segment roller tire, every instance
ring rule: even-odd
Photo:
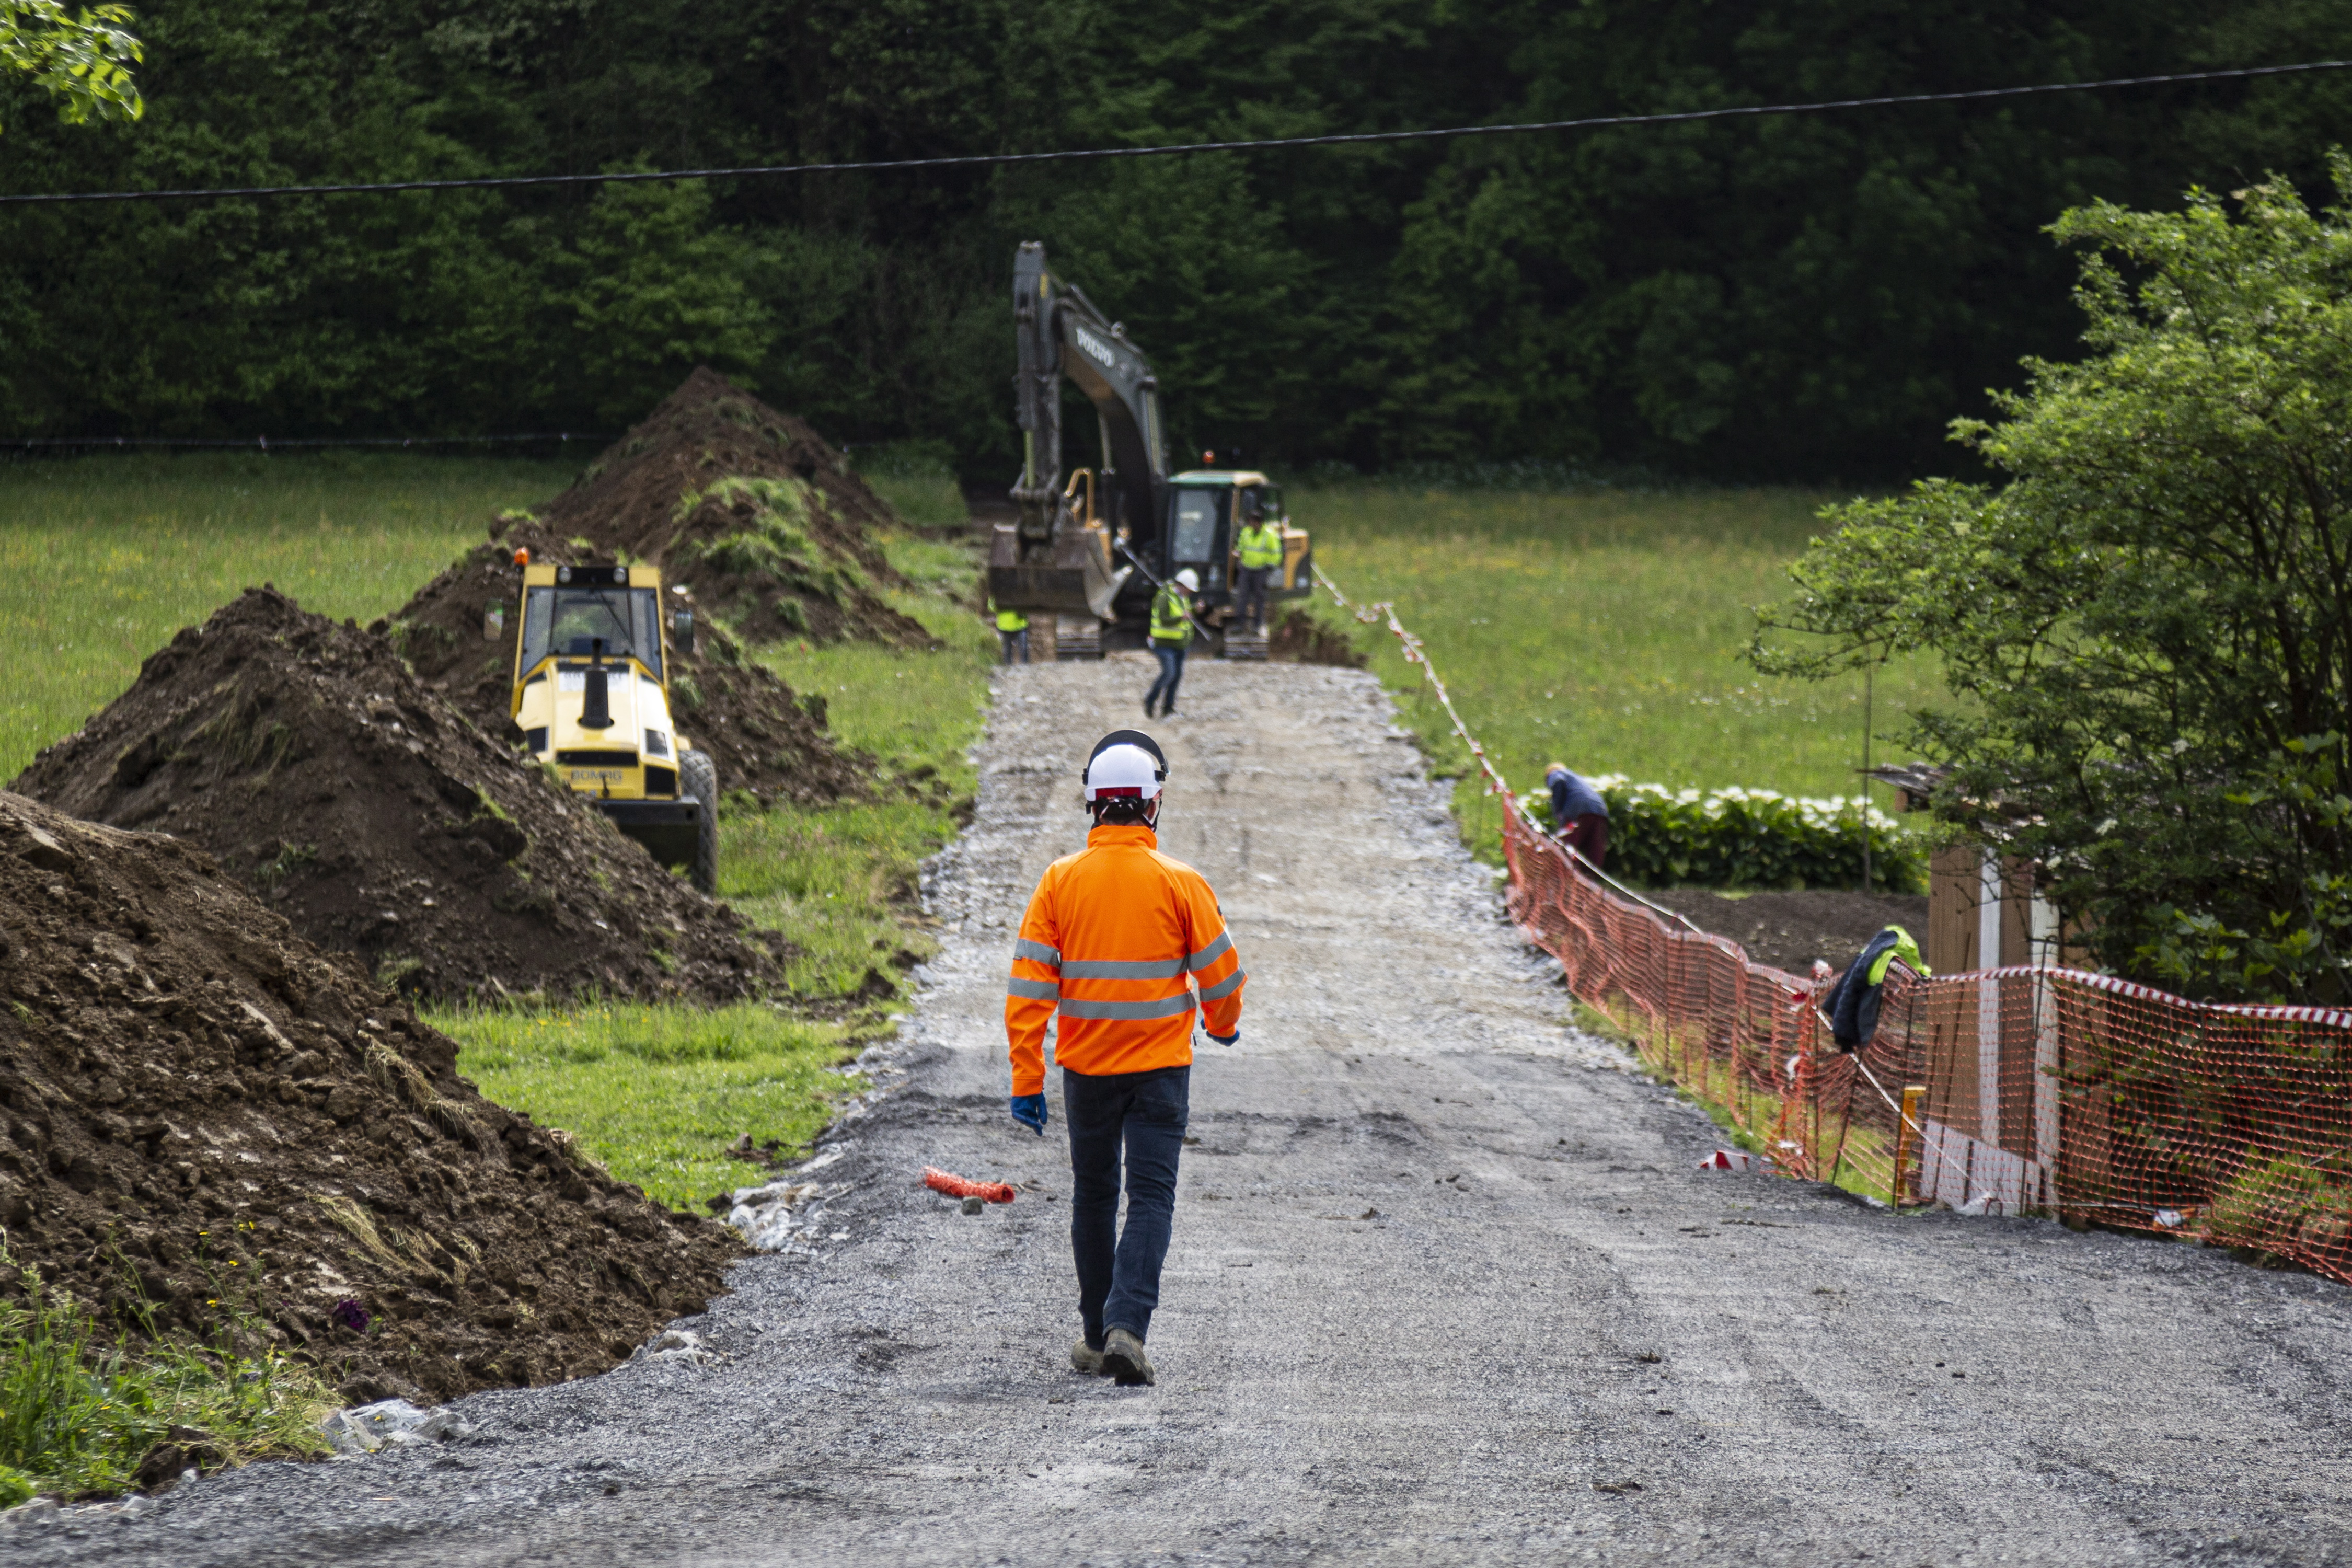
[[[700,802],[696,851],[689,876],[693,885],[706,895],[716,897],[718,865],[718,835],[717,816],[719,791],[716,763],[708,753],[688,749],[679,756],[682,792]]]

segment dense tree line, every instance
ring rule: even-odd
[[[0,434],[381,434],[619,426],[704,361],[845,439],[940,438],[975,478],[1010,470],[1010,251],[1034,237],[1155,356],[1178,441],[1289,465],[1538,458],[1753,476],[1874,476],[1950,466],[1942,431],[2031,353],[2064,354],[2076,331],[2071,263],[2042,231],[2063,209],[2096,199],[2162,206],[2193,183],[2231,190],[2273,169],[2316,189],[2326,146],[2352,140],[2352,79],[2326,77],[1754,121],[1015,169],[374,196],[0,208]],[[142,11],[144,123],[61,130],[29,86],[0,87],[0,192],[152,187],[861,159],[1370,130],[1932,90],[2352,54],[2352,11],[2317,0],[1174,0],[1150,6],[986,0],[160,0]]]

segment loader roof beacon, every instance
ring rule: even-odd
[[[716,891],[718,781],[714,761],[677,732],[669,703],[671,655],[693,649],[692,610],[680,600],[666,616],[659,569],[644,565],[530,564],[527,552],[516,552],[523,583],[510,710],[529,751],[666,866],[688,868],[694,885],[708,895]]]
[[[1312,591],[1311,543],[1306,531],[1290,528],[1280,491],[1261,471],[1211,468],[1170,473],[1156,377],[1141,350],[1076,287],[1050,273],[1042,244],[1027,241],[1017,250],[1013,281],[1017,352],[1016,416],[1023,436],[1024,468],[1012,494],[1019,521],[997,526],[992,542],[988,589],[998,606],[1050,615],[1057,658],[1097,656],[1109,647],[1145,646],[1151,598],[1159,584],[1189,566],[1202,583],[1198,618],[1216,651],[1229,657],[1265,657],[1265,641],[1223,635],[1233,609],[1236,536],[1249,517],[1263,516],[1280,531],[1284,554],[1272,598],[1306,598]],[[1096,409],[1100,458],[1097,468],[1063,472],[1060,382],[1066,376],[1087,396]]]

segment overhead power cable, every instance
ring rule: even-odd
[[[652,181],[759,178],[839,173],[875,173],[1018,165],[1206,153],[1443,141],[1451,139],[1820,113],[1872,108],[1981,101],[2152,86],[2326,72],[2352,68],[2352,60],[2324,60],[2279,65],[1938,92],[1527,122],[1245,140],[887,160],[582,174],[556,174],[382,182],[97,192],[65,192],[0,195],[0,204],[44,204],[225,199],[620,184]]]
[[[251,448],[265,452],[280,448],[349,447],[410,447],[449,445],[565,444],[572,440],[610,441],[611,435],[577,432],[435,437],[266,437],[219,438],[187,437],[81,437],[0,438],[0,448],[29,449],[38,447],[108,449],[143,447],[190,448]]]

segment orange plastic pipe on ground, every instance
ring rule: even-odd
[[[930,1189],[952,1197],[980,1197],[990,1203],[1010,1204],[1015,1200],[1015,1188],[1009,1184],[976,1182],[931,1167],[925,1167],[924,1184]]]

